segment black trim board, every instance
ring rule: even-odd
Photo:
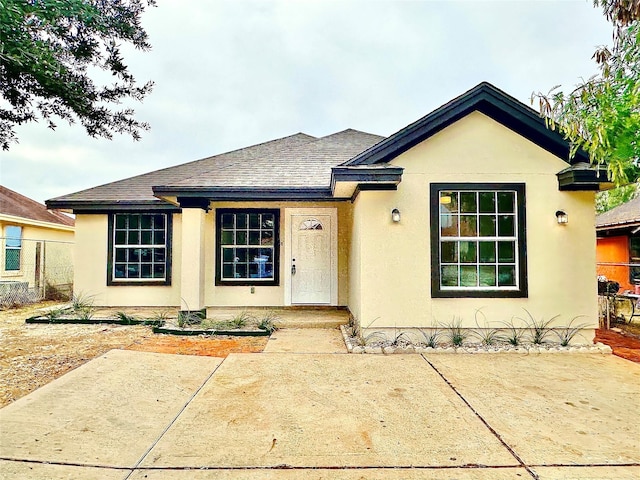
[[[544,120],[532,109],[487,82],[483,82],[465,93],[351,159],[341,165],[369,165],[381,163],[388,163],[396,157],[474,111],[478,111],[486,115],[553,154],[569,163],[589,162],[588,155],[581,149],[570,160],[570,145],[561,134],[548,128]]]
[[[173,217],[172,212],[163,212],[153,211],[154,214],[162,213],[166,215],[166,230],[165,234],[166,242],[165,265],[165,280],[161,281],[153,280],[142,280],[138,281],[126,280],[113,280],[112,274],[113,272],[113,256],[114,214],[138,214],[144,212],[136,211],[120,211],[108,213],[108,234],[107,245],[108,249],[107,256],[107,286],[171,286],[172,264],[172,247],[173,225]]]
[[[527,250],[526,245],[527,230],[526,225],[526,187],[524,183],[431,183],[430,188],[430,216],[429,225],[430,233],[431,277],[431,298],[528,298]],[[439,219],[440,213],[439,209],[438,194],[440,190],[467,190],[471,191],[488,190],[516,190],[519,200],[516,206],[516,212],[518,220],[518,246],[519,290],[440,290],[440,274]]]
[[[215,285],[218,286],[280,286],[280,231],[281,227],[280,220],[280,210],[269,208],[215,208]],[[249,279],[245,279],[237,281],[229,280],[223,280],[221,274],[222,265],[221,250],[221,227],[221,216],[226,213],[269,213],[274,215],[274,243],[273,250],[274,252],[273,265],[274,276],[272,280],[264,281],[258,281]],[[255,248],[260,248],[259,245]]]
[[[203,198],[209,201],[251,201],[272,200],[285,201],[308,200],[333,200],[330,188],[236,188],[214,187],[189,187],[189,188],[166,186],[153,187],[154,195],[161,196],[178,196],[183,202],[188,198]]]

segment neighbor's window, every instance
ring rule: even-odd
[[[217,247],[216,260],[216,285],[278,285],[279,274],[278,253],[279,247],[278,238],[279,210],[243,209],[218,209],[216,213],[216,243]]]
[[[524,184],[507,185],[459,184],[433,184],[431,190],[432,294],[436,297],[526,296],[525,214],[524,201]]]
[[[19,271],[21,267],[22,233],[22,227],[18,226],[5,226],[5,271]]]
[[[171,215],[164,213],[118,213],[110,215],[110,284],[127,283],[151,283],[170,284],[170,225]]]
[[[632,285],[636,284],[640,284],[640,235],[633,235],[629,237],[630,251],[630,258],[629,263],[638,265],[630,268],[630,282]]]

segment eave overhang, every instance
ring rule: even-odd
[[[559,191],[596,191],[605,190],[613,187],[613,183],[608,178],[606,169],[591,166],[589,163],[581,162],[570,166],[557,173]]]
[[[180,209],[176,206],[159,199],[157,200],[127,200],[123,201],[103,200],[60,200],[52,199],[45,202],[47,208],[59,210],[77,214],[88,213],[100,213],[114,211],[120,212],[127,211],[179,211]]]
[[[353,198],[359,191],[366,190],[396,190],[398,185],[401,181],[404,168],[385,164],[383,165],[343,166],[337,166],[332,169],[331,184],[331,191],[333,196],[337,198]]]

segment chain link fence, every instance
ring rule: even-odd
[[[11,239],[0,237],[0,242],[3,248],[0,264],[0,306],[4,307],[36,302],[43,300],[68,300],[72,294],[73,288],[73,242],[43,240],[21,239],[18,246],[12,245]]]

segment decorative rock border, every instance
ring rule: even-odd
[[[592,345],[582,344],[571,345],[564,347],[557,344],[544,344],[540,345],[524,344],[518,346],[502,343],[489,346],[478,344],[467,344],[457,348],[449,345],[435,348],[403,343],[395,345],[375,343],[365,346],[357,345],[356,338],[349,336],[345,325],[340,327],[348,353],[359,354],[406,354],[413,353],[418,354],[423,353],[444,354],[490,354],[499,353],[522,354],[546,354],[569,353],[612,354],[612,348],[600,342]]]

